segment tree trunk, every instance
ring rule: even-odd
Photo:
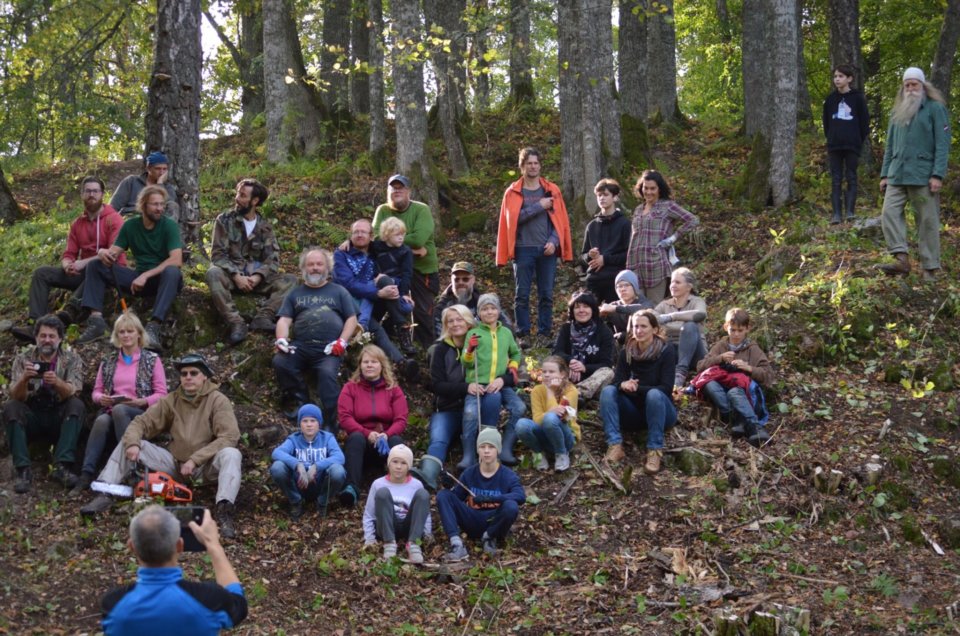
[[[830,48],[831,70],[837,66],[843,64],[851,65],[856,72],[852,88],[864,89],[866,72],[861,46],[859,23],[859,0],[828,0],[828,18],[830,29]]]
[[[772,0],[771,9],[773,41],[778,44],[771,51],[773,78],[772,88],[773,123],[771,132],[770,177],[769,181],[774,206],[780,207],[791,199],[794,168],[798,96],[797,41],[797,0]]]
[[[20,219],[20,210],[11,190],[1,167],[0,168],[0,223],[11,225],[15,222]]]
[[[727,0],[715,0],[715,8],[721,39],[724,43],[728,43],[732,41],[731,24]]]
[[[267,143],[267,159],[274,162],[284,162],[292,155],[312,154],[320,145],[322,138],[319,122],[325,118],[322,103],[311,86],[304,81],[306,73],[296,26],[293,0],[263,0],[264,34],[264,74],[266,99]]]
[[[595,0],[584,5],[590,10],[586,15],[585,32],[591,32],[590,45],[585,44],[585,48],[593,48],[589,55],[585,53],[585,59],[591,67],[590,81],[596,83],[597,106],[600,112],[599,120],[602,128],[602,155],[604,159],[603,174],[619,178],[622,167],[623,151],[622,145],[619,96],[617,92],[613,54],[613,35],[612,24],[609,18],[612,11],[611,0]],[[593,198],[589,208],[596,203],[591,187],[588,194]]]
[[[437,113],[447,154],[447,161],[452,175],[456,178],[466,175],[469,171],[469,166],[464,145],[461,137],[455,80],[452,70],[458,60],[441,46],[433,48],[433,58],[437,87]],[[456,31],[462,31],[462,21],[463,13],[458,3],[451,0],[424,0],[423,4],[429,33],[438,34],[444,40],[452,38]],[[465,10],[465,1],[461,6]]]
[[[510,87],[510,101],[515,105],[526,103],[532,103],[535,99],[530,63],[530,0],[510,0],[510,14],[509,19],[510,41],[509,75]]]
[[[742,69],[744,100],[744,128],[746,136],[751,137],[758,132],[768,133],[770,126],[771,88],[770,84],[772,76],[770,67],[771,51],[768,45],[772,40],[765,37],[770,24],[767,0],[744,0],[742,10],[743,29],[742,34]]]
[[[427,131],[427,118],[423,80],[423,59],[417,48],[422,43],[421,36],[425,32],[419,0],[394,0],[391,4],[392,19],[397,33],[392,53],[393,76],[396,102],[396,132],[397,150],[395,167],[398,173],[404,174],[413,180],[414,187],[426,201],[434,212],[439,212],[439,207],[436,183],[431,171],[431,163],[426,149]]]
[[[362,67],[369,66],[370,44],[374,34],[368,23],[369,9],[367,0],[354,0],[352,12],[351,39],[351,71],[349,76],[350,86],[350,109],[353,116],[370,113],[370,74]],[[361,70],[357,68],[359,63]]]
[[[485,28],[481,28],[471,33],[470,62],[470,76],[473,83],[476,109],[480,111],[487,111],[490,107],[490,84],[488,72],[489,64],[486,58],[489,48],[487,40],[487,32]],[[488,9],[488,0],[470,0],[472,4],[473,23],[486,24]]]
[[[234,44],[208,9],[203,12],[208,22],[217,34],[221,42],[228,50],[234,63],[237,67],[241,85],[241,130],[248,131],[252,128],[253,122],[265,109],[263,86],[263,21],[258,5],[252,3],[243,5],[239,18],[239,46]]]
[[[930,81],[937,88],[943,92],[945,99],[950,100],[952,70],[960,33],[960,0],[949,0],[947,6],[932,66]]]
[[[370,25],[369,47],[368,52],[371,71],[369,81],[370,134],[369,141],[369,151],[376,167],[382,170],[385,164],[384,151],[386,140],[383,66],[384,62],[383,23],[383,0],[368,0],[368,18]]]
[[[348,76],[344,71],[349,62],[351,0],[325,0],[323,4],[324,8],[320,71],[321,91],[328,116],[337,121],[350,120],[349,107],[349,87]]]
[[[649,103],[648,119],[656,121],[671,122],[677,121],[682,117],[677,102],[676,36],[673,6],[673,0],[660,0],[659,5],[665,10],[652,10],[649,17],[647,54],[648,52],[647,75],[648,90],[653,100]]]
[[[798,123],[805,122],[811,125],[815,123],[808,86],[803,44],[803,30],[802,25],[804,0],[796,0],[797,59],[798,79],[798,106],[797,111]]]
[[[640,121],[646,120],[648,110],[647,101],[647,29],[648,25],[643,0],[619,0],[619,83],[623,114]]]
[[[200,0],[158,0],[153,69],[148,88],[148,106],[146,114],[146,152],[163,151],[171,160],[170,181],[176,185],[181,233],[186,245],[199,244],[199,148],[202,53],[200,28],[201,16]]]
[[[581,107],[581,97],[579,48],[581,0],[558,0],[557,6],[558,16],[557,34],[558,50],[559,103],[561,135],[561,188],[568,210],[576,220],[586,215],[583,196],[586,187],[582,162],[584,151],[582,129],[583,117]]]

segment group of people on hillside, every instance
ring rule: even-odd
[[[364,544],[382,543],[384,558],[396,557],[403,542],[409,562],[423,563],[421,539],[432,534],[430,490],[449,544],[447,561],[469,557],[461,533],[481,541],[484,552],[495,555],[526,498],[516,472],[518,440],[533,453],[536,470],[566,472],[583,433],[577,414],[584,401],[598,399],[609,464],[625,460],[624,429],[646,428],[645,472],[660,471],[666,431],[677,423],[677,399],[686,391],[710,403],[731,433],[758,447],[769,441],[764,394],[775,374],[761,347],[750,338],[751,316],[739,306],[725,312],[724,337],[709,347],[704,326],[708,310],[691,269],[678,266],[675,243],[698,226],[698,218],[675,202],[666,179],[656,170],[643,171],[633,190],[640,203],[630,216],[620,207],[620,184],[605,178],[594,187],[600,213],[586,226],[579,256],[574,254],[569,219],[559,187],[542,177],[542,154],[526,147],[519,153],[520,178],[503,193],[496,247],[497,265],[512,264],[515,286],[512,321],[498,296],[478,288],[473,263],[461,259],[452,266],[450,284],[441,293],[432,212],[411,196],[411,181],[398,173],[387,181],[387,199],[371,219],[356,219],[347,240],[332,250],[310,246],[299,255],[300,278],[280,271],[280,247],[271,223],[259,212],[270,193],[253,178],[238,182],[233,207],[216,218],[206,282],[231,346],[244,341],[251,330],[274,333],[273,363],[283,409],[299,428],[273,451],[270,475],[298,521],[310,503],[323,515],[334,501],[349,509],[359,502],[370,469],[387,473],[370,484],[362,517]],[[237,419],[205,356],[191,352],[172,363],[181,380],[171,392],[161,357],[164,326],[182,286],[183,247],[167,157],[156,151],[147,157],[145,174],[126,178],[106,205],[104,182],[91,175],[80,182],[83,213],[72,223],[60,267],[38,267],[30,284],[29,326],[14,327],[13,334],[32,343],[16,357],[3,417],[16,471],[15,492],[29,492],[33,478],[26,441],[35,434],[55,437],[53,478],[78,495],[91,488],[99,493],[80,510],[95,515],[112,506],[111,487],[127,482],[142,465],[183,479],[202,478],[218,482],[213,516],[190,526],[212,553],[219,580],[231,578],[218,538],[236,536],[235,503],[243,478]],[[903,207],[908,198],[917,210],[923,276],[931,279],[939,271],[938,196],[946,166],[950,130],[939,95],[917,68],[907,69],[890,124],[881,184],[885,189],[883,232],[898,263],[882,268],[889,273],[909,273]],[[865,133],[866,107],[846,66],[834,72],[836,90],[823,106],[833,186],[833,223],[852,218],[856,200],[856,162]],[[427,452],[417,461],[404,438],[410,410],[396,374],[417,380],[416,344],[428,352],[430,389],[434,395]],[[145,569],[174,568],[179,549],[163,511],[147,509],[131,523],[132,546]],[[77,344],[94,342],[109,332],[113,348],[99,363],[92,398],[98,409],[77,475],[77,447],[86,415],[82,391],[84,360],[63,343],[66,326],[85,323]],[[577,262],[585,287],[569,298],[567,318],[554,335],[553,280],[560,261]],[[105,297],[113,293],[155,299],[147,322],[125,310],[109,327],[104,316]],[[527,404],[520,396],[523,351],[533,345],[548,348]],[[241,591],[225,582],[227,614],[203,618],[228,627],[246,614]],[[119,625],[140,598],[128,590],[110,596],[103,607]],[[340,367],[350,344],[367,341],[347,382],[339,382]],[[264,296],[251,321],[237,309],[234,293]],[[62,310],[49,314],[50,288],[74,291]],[[134,538],[141,535],[163,543],[164,550],[150,552]],[[455,469],[446,470],[447,455],[458,443],[463,454]],[[529,308],[534,282],[537,288],[536,328]]]

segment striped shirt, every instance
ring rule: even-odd
[[[668,250],[657,247],[657,243],[675,233],[683,235],[699,225],[699,219],[670,199],[659,199],[648,214],[643,213],[644,206],[640,205],[634,211],[630,241],[626,261],[626,268],[632,270],[638,277],[642,288],[651,288],[668,278],[672,270],[668,258]]]

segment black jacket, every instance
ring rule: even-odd
[[[586,371],[584,378],[593,374],[597,369],[605,367],[612,367],[614,363],[614,338],[610,329],[603,321],[598,321],[598,326],[594,336],[594,343],[597,351],[588,355],[584,364]],[[570,337],[571,331],[571,323],[567,322],[561,326],[554,347],[553,354],[561,356],[569,363],[572,356],[572,345]]]
[[[627,252],[629,246],[632,224],[631,220],[625,216],[621,210],[617,209],[608,218],[598,214],[586,227],[579,263],[585,270],[588,261],[587,254],[593,247],[597,248],[604,260],[604,265],[600,270],[587,273],[587,282],[597,282],[613,280],[619,272],[625,268]]]
[[[637,361],[627,362],[625,349],[621,349],[618,358],[613,385],[619,389],[621,383],[630,379],[637,379],[639,384],[638,391],[633,394],[628,394],[640,408],[641,418],[645,421],[643,406],[647,392],[652,389],[659,389],[673,402],[672,394],[675,376],[676,361],[677,357],[675,347],[667,342],[657,360]]]
[[[827,146],[829,151],[852,150],[859,152],[869,133],[869,117],[867,105],[864,95],[861,91],[853,89],[843,95],[835,90],[827,97],[824,103],[822,116],[824,133],[827,141]]]
[[[435,411],[443,411],[462,410],[464,406],[464,401],[468,393],[468,384],[465,379],[464,367],[460,359],[460,349],[455,346],[448,341],[440,340],[430,347],[429,353],[431,377],[431,389],[435,395]]]

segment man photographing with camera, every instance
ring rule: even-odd
[[[21,494],[29,492],[32,483],[31,464],[28,449],[28,437],[43,437],[57,439],[53,457],[55,467],[50,477],[69,488],[76,485],[78,477],[69,466],[74,463],[77,444],[85,415],[84,404],[76,395],[82,387],[82,360],[75,352],[61,346],[64,335],[64,325],[56,316],[46,315],[37,320],[33,329],[35,344],[22,350],[13,361],[9,393],[10,398],[3,407],[3,419],[16,473],[14,492]]]
[[[220,543],[218,527],[208,510],[204,510],[202,525],[190,520],[189,529],[209,554],[217,583],[185,581],[177,560],[184,547],[184,540],[181,535],[181,522],[168,510],[158,505],[151,505],[138,513],[130,522],[128,545],[140,563],[136,584],[115,588],[102,597],[103,631],[108,636],[135,634],[139,636],[178,634],[219,634],[220,630],[233,628],[246,617],[248,609],[242,586]]]

